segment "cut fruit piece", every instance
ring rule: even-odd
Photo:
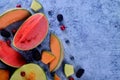
[[[0,60],[6,64],[12,67],[16,67],[17,68],[25,64],[26,62],[22,55],[20,54],[9,46],[7,43],[1,40],[0,41]]]
[[[23,20],[29,17],[31,14],[28,10],[21,8],[17,8],[7,11],[0,16],[0,30],[5,28],[11,24],[18,21]]]
[[[51,51],[56,58],[51,62],[50,63],[49,68],[51,72],[54,71],[56,71],[60,66],[63,60],[64,56],[64,50],[61,42],[58,37],[54,34],[51,34],[50,41],[50,47]]]
[[[40,13],[36,13],[38,14],[35,14],[27,19],[21,26],[16,33],[13,40],[13,44],[17,49],[24,50],[29,50],[34,48],[40,44],[45,38],[48,32],[49,27],[47,18],[46,18],[44,14]]]
[[[45,73],[41,67],[36,64],[31,63],[29,64],[24,65],[15,71],[11,77],[10,80],[47,80],[46,74]]]
[[[8,70],[0,69],[0,80],[9,80],[10,72]]]
[[[43,51],[42,54],[41,60],[44,64],[48,64],[49,63],[55,59],[55,57],[51,52],[47,51]]]
[[[42,6],[37,0],[33,0],[31,5],[31,9],[36,12],[40,10],[41,8],[42,10]]]
[[[65,64],[64,68],[64,72],[66,76],[67,77],[72,76],[70,75],[74,74],[74,67],[73,66],[69,64]]]
[[[61,80],[61,79],[56,73],[54,76],[54,80]]]

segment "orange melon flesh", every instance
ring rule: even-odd
[[[6,64],[10,66],[18,68],[19,67],[25,64],[26,62],[26,61],[23,57],[22,55],[21,55],[16,51],[9,46],[8,47],[7,43],[1,40],[0,41],[0,60]]]
[[[17,8],[7,11],[0,16],[0,29],[4,29],[5,28],[11,24],[18,21],[23,20],[29,17],[31,14],[28,10],[21,8],[18,9]]]
[[[17,32],[13,40],[13,45],[17,48],[21,50],[29,50],[34,48],[42,42],[46,36],[47,35],[49,26],[48,25],[48,21],[44,14],[40,13],[37,13],[35,14],[26,20],[21,26]]]
[[[54,76],[54,80],[62,80],[60,78],[56,73]]]
[[[44,64],[48,64],[49,63],[53,60],[55,59],[55,57],[51,52],[47,51],[43,51],[42,53],[42,57],[41,60]]]
[[[51,61],[49,66],[50,72],[57,70],[60,66],[64,56],[63,51],[63,49],[62,44],[57,36],[53,34],[51,34],[50,41],[50,47],[51,51],[54,55],[56,57],[52,62]]]
[[[9,80],[10,72],[8,70],[0,69],[0,80]]]

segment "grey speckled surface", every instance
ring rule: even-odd
[[[75,69],[81,67],[85,69],[85,72],[83,76],[79,79],[74,76],[75,80],[120,80],[120,0],[39,0],[43,6],[44,8],[44,12],[48,18],[48,19],[50,23],[50,30],[51,30],[56,33],[62,41],[64,46],[65,52],[65,60],[69,63],[74,65]],[[30,8],[31,0],[0,0],[0,13],[8,9],[13,8],[15,7],[17,3],[22,5],[22,7],[27,9],[31,11]],[[60,30],[59,22],[57,21],[56,16],[59,13],[63,14],[64,18],[64,24],[67,28],[64,32]],[[66,80],[65,77],[61,71],[60,72],[60,68],[57,72],[63,80]],[[69,57],[72,55],[75,57],[75,61],[71,61]],[[70,40],[70,44],[66,44],[65,42],[66,38]],[[52,10],[53,14],[52,16],[48,15],[48,11],[49,11]]]

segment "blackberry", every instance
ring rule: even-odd
[[[32,56],[34,60],[39,61],[41,58],[41,56],[38,50],[37,49],[33,49],[32,52]]]
[[[2,31],[1,29],[1,36],[6,37],[4,38],[9,38],[11,35],[7,30],[3,29]]]
[[[51,72],[51,73],[52,78],[55,74],[55,72]]]
[[[60,22],[64,21],[63,20],[63,15],[62,14],[58,14],[57,16],[57,20]]]
[[[79,78],[82,76],[85,71],[86,70],[79,68],[81,69],[78,69],[77,73],[76,71],[76,77]]]

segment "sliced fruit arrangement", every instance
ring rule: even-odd
[[[4,69],[0,69],[0,80],[9,80],[10,74],[10,72],[9,71]]]
[[[56,74],[54,74],[54,80],[61,80],[61,78]]]
[[[14,8],[16,9],[12,9],[7,11],[1,15],[0,16],[0,30],[5,28],[11,24],[18,21],[23,20],[29,17],[31,14],[28,10],[21,8]]]
[[[42,55],[41,60],[44,64],[48,64],[49,63],[55,59],[55,57],[51,52],[47,51],[42,51]]]
[[[7,43],[1,40],[0,41],[0,60],[6,64],[13,67],[19,67],[25,64],[26,62],[26,61],[21,54],[20,54],[8,45],[7,44]]]
[[[10,66],[16,68],[14,69],[18,68],[13,74],[10,79],[9,78],[10,74],[12,71],[8,72],[10,71],[0,69],[0,80],[43,80],[47,80],[47,75],[54,73],[53,77],[53,80],[61,80],[61,78],[57,75],[55,71],[59,69],[64,58],[64,49],[61,41],[58,36],[52,33],[51,32],[50,38],[50,42],[49,46],[51,51],[45,51],[47,50],[42,51],[42,48],[40,52],[37,46],[41,44],[46,37],[48,33],[49,28],[49,24],[47,19],[45,15],[42,13],[36,13],[31,16],[31,13],[27,10],[19,7],[22,5],[18,4],[15,9],[10,10],[5,12],[5,13],[0,16],[0,31],[1,37],[4,37],[5,41],[1,40],[0,41],[0,60],[6,64]],[[39,61],[43,62],[45,64],[40,63],[41,66],[45,65],[42,70],[42,67],[38,65],[33,63],[29,63],[30,61],[26,59],[19,53],[11,47],[11,41],[12,41],[13,46],[22,52],[22,51],[27,53],[27,51],[34,54],[31,54],[30,59],[31,60],[34,62]],[[73,80],[75,79],[71,76],[74,74],[74,66],[66,63],[64,67],[64,73],[67,79],[68,78],[69,80]],[[5,28],[11,24],[18,21],[25,20],[26,18],[26,21],[21,25],[19,29],[14,29],[10,32]],[[37,0],[33,0],[31,5],[30,7],[34,12],[38,12],[41,8],[42,10],[42,5]],[[66,28],[65,26],[62,22],[64,21],[63,16],[62,14],[58,14],[57,17],[57,19],[60,23],[61,24],[60,28],[63,32]],[[84,71],[85,70],[81,68],[77,70],[76,74],[75,74],[77,78],[79,78],[83,75]],[[10,40],[11,38],[11,33],[12,33],[14,37],[13,40]],[[70,58],[73,62],[74,60],[74,56],[71,56]],[[68,39],[64,42],[69,43],[70,43]],[[51,14],[53,13],[49,12],[50,15],[53,15]],[[45,68],[46,66],[47,64],[47,68]],[[27,61],[28,63],[28,64],[26,63]],[[29,54],[28,57],[29,59]],[[45,73],[44,71],[45,69]]]
[[[74,67],[73,66],[69,64],[65,64],[64,68],[64,72],[66,76],[67,77],[72,76],[70,75],[74,74]]]
[[[31,9],[36,12],[40,10],[41,8],[42,10],[42,6],[37,0],[33,0],[31,5]]]
[[[64,50],[62,44],[60,40],[56,35],[52,33],[50,39],[50,47],[51,51],[56,58],[51,62],[50,62],[49,66],[50,72],[55,71],[59,68],[63,60],[64,56]]]
[[[25,21],[18,30],[15,35],[13,41],[13,45],[17,48],[21,50],[29,50],[34,48],[38,46],[45,38],[48,32],[48,27],[49,29],[48,22],[48,21],[44,14],[40,13],[38,13],[33,15]]]
[[[10,80],[47,80],[46,74],[45,73],[41,67],[36,64],[30,63],[25,65],[24,65],[15,71],[13,75],[11,76]]]

